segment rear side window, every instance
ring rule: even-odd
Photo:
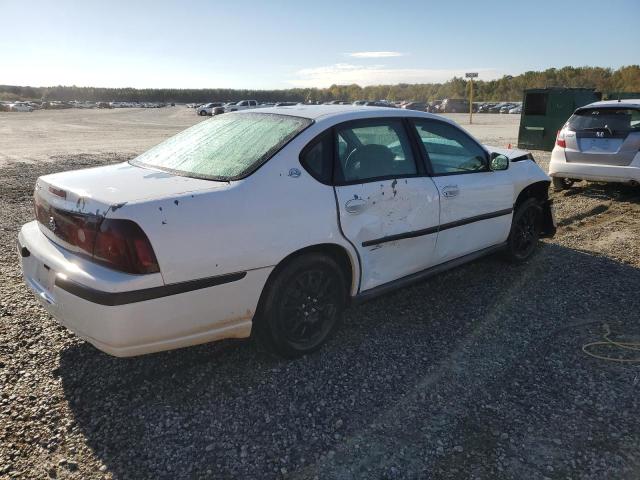
[[[404,126],[400,119],[385,119],[381,120],[358,122],[337,129],[338,143],[337,182],[351,182],[368,181],[379,178],[390,178],[417,174],[416,164]]]
[[[309,119],[294,116],[256,113],[242,113],[218,116],[200,123],[169,139],[132,160],[131,164],[164,170],[179,175],[224,181],[243,177],[265,162],[283,146],[311,123]]]
[[[331,129],[313,141],[303,150],[300,157],[300,161],[303,167],[317,180],[325,184],[331,184],[333,173],[333,145]]]
[[[580,110],[570,117],[567,125],[570,130],[578,132],[603,131],[611,135],[625,135],[631,131],[640,131],[640,110],[630,109],[594,108]]]

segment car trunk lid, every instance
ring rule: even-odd
[[[53,241],[72,251],[85,251],[91,243],[102,219],[111,211],[115,211],[127,203],[170,197],[197,191],[227,188],[229,182],[219,182],[174,175],[162,171],[121,163],[107,166],[60,173],[40,177],[37,181],[34,193],[34,202],[36,218],[43,233]]]

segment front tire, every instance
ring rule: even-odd
[[[255,338],[259,345],[281,356],[288,358],[295,358],[311,353],[321,347],[336,329],[341,321],[347,298],[347,289],[345,277],[337,263],[330,257],[315,252],[295,258],[286,264],[267,285],[255,325]]]
[[[201,110],[199,113],[200,116],[206,116],[207,114],[208,113],[204,110]]]
[[[542,215],[542,209],[535,198],[529,198],[522,203],[517,207],[513,217],[511,229],[507,242],[506,258],[510,261],[516,263],[520,263],[529,259],[535,251],[539,240]]]
[[[552,181],[553,185],[555,191],[560,191],[569,189],[572,185],[573,185],[574,181],[568,178],[560,177],[552,177]]]

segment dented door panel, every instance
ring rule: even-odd
[[[341,227],[345,236],[351,241],[359,253],[362,266],[361,291],[366,290],[424,269],[432,265],[439,219],[439,193],[430,177],[413,177],[409,178],[393,179],[335,187]]]

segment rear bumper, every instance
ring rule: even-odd
[[[552,153],[549,168],[549,175],[552,177],[559,177],[594,181],[626,183],[633,182],[640,182],[640,153],[636,158],[630,165],[626,166],[603,165],[574,162],[566,162],[564,153],[555,148]]]
[[[225,338],[241,338],[250,336],[253,317],[261,291],[272,268],[264,268],[227,276],[215,277],[192,288],[191,282],[140,288],[126,286],[127,278],[117,279],[121,275],[128,277],[151,277],[129,275],[108,271],[113,277],[109,283],[102,277],[99,284],[86,281],[89,274],[80,263],[45,237],[36,226],[27,223],[18,235],[18,248],[25,282],[36,295],[43,307],[61,324],[102,351],[115,356],[132,356],[183,347]],[[93,268],[102,268],[91,264]]]

